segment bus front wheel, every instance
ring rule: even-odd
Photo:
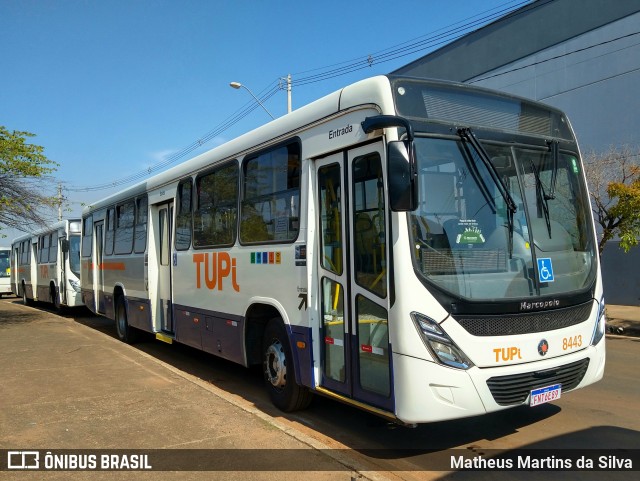
[[[277,317],[267,323],[263,338],[263,369],[266,387],[269,393],[272,403],[279,409],[285,412],[290,412],[306,408],[312,400],[312,395],[307,388],[296,383],[294,366],[292,353],[289,341],[283,321]]]

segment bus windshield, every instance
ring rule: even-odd
[[[461,139],[417,137],[415,141],[419,183],[419,207],[410,214],[412,249],[416,270],[423,279],[454,296],[471,300],[520,299],[574,292],[590,286],[595,276],[596,258],[595,246],[589,220],[589,202],[577,156],[569,152],[555,152],[552,148],[483,142],[482,146],[492,164],[487,166],[477,158],[477,152]],[[516,210],[507,206],[512,200]]]
[[[10,250],[0,250],[0,277],[10,277]]]

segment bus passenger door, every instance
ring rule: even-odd
[[[394,406],[391,361],[392,361],[388,319],[389,300],[388,283],[388,243],[389,233],[385,181],[385,170],[383,144],[379,143],[350,150],[347,154],[349,169],[348,175],[349,183],[349,265],[350,269],[349,302],[351,308],[354,375],[353,395],[355,399],[394,412]]]
[[[341,153],[316,161],[316,209],[319,218],[318,235],[318,281],[320,309],[319,337],[322,373],[321,384],[328,389],[351,397],[351,347],[349,341],[349,311],[346,307],[346,288],[348,284],[347,264],[345,260],[346,242],[345,220],[344,169],[344,155]]]
[[[158,268],[158,280],[157,293],[159,304],[159,309],[160,329],[164,332],[171,334],[174,332],[172,300],[172,261],[171,256],[173,217],[173,202],[159,206],[157,212],[157,216],[158,233],[156,247],[156,264]]]
[[[96,296],[97,304],[97,312],[101,313],[105,313],[105,298],[104,275],[104,240],[103,236],[104,230],[104,221],[94,222],[95,250],[95,258],[93,263],[94,267],[94,292],[98,295]]]
[[[58,270],[59,274],[57,277],[59,281],[59,300],[64,305],[68,304],[67,297],[67,280],[66,275],[67,271],[66,267],[67,263],[69,240],[67,235],[58,237]]]
[[[322,376],[320,384],[324,388],[355,400],[390,411],[394,409],[391,372],[391,351],[388,322],[387,241],[388,236],[382,144],[374,144],[327,157],[316,162],[316,209],[318,213],[318,264],[319,336]]]

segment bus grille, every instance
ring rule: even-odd
[[[590,301],[586,303],[571,307],[553,310],[522,314],[513,314],[502,316],[489,315],[455,316],[458,323],[471,334],[477,336],[497,336],[516,335],[542,332],[560,329],[575,325],[587,321],[594,304]]]
[[[563,393],[575,388],[582,380],[587,370],[589,363],[589,357],[566,365],[546,370],[506,376],[493,377],[487,380],[487,385],[491,392],[496,403],[502,406],[515,405],[524,403],[529,395],[531,390],[556,384],[561,384]]]

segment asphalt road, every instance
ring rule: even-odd
[[[260,372],[247,369],[184,346],[163,344],[152,340],[131,346],[121,345],[130,361],[138,355],[151,359],[174,376],[195,380],[200,387],[210,388],[233,405],[276,426],[284,437],[290,436],[308,446],[347,454],[360,469],[358,476],[393,479],[502,479],[550,479],[540,471],[509,473],[496,471],[447,473],[430,471],[435,461],[451,451],[458,452],[485,453],[494,450],[542,449],[557,453],[605,449],[637,449],[640,444],[640,417],[637,412],[640,395],[637,362],[640,357],[640,339],[627,337],[607,336],[607,365],[604,379],[592,386],[566,394],[557,402],[532,408],[518,408],[475,418],[422,425],[412,429],[394,425],[372,415],[319,396],[306,411],[285,415],[273,407],[262,387]],[[115,327],[112,321],[80,311],[64,317],[67,329],[89,327],[97,342],[113,342]],[[634,472],[588,472],[570,471],[562,473],[562,479],[635,479]],[[99,425],[94,429],[109,429],[106,425]],[[165,405],[169,417],[172,408]],[[289,479],[303,479],[289,474]],[[158,407],[162,407],[162,399],[158,399]],[[278,447],[292,445],[288,441]]]

